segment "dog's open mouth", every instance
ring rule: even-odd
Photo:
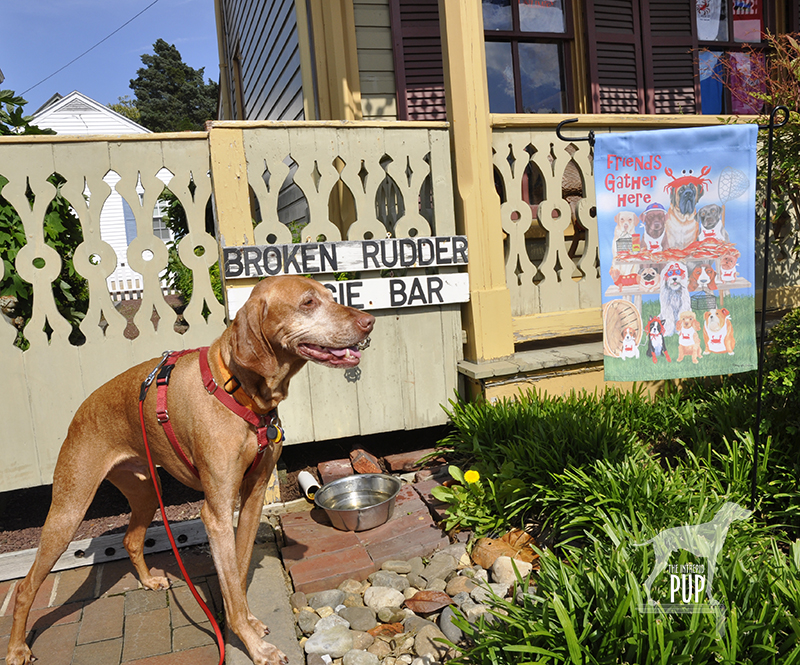
[[[300,344],[298,348],[300,354],[310,360],[331,366],[340,367],[352,367],[359,364],[361,357],[361,349],[366,348],[360,344],[345,348],[337,348],[325,347],[313,344]]]

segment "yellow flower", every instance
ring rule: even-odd
[[[479,481],[480,477],[479,473],[475,470],[469,470],[464,473],[464,480],[469,484],[475,483]]]

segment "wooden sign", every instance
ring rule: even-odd
[[[453,274],[429,275],[413,277],[381,278],[338,281],[326,281],[321,283],[332,292],[335,301],[345,305],[370,311],[383,309],[412,307],[467,302],[469,298],[469,282],[467,273],[451,273]],[[228,288],[227,293],[229,315],[232,319],[238,310],[249,297],[252,287],[247,288]]]
[[[357,271],[461,265],[466,265],[468,261],[467,241],[465,236],[434,236],[436,237],[394,238],[375,240],[332,242],[315,242],[277,245],[233,246],[222,248],[225,279],[263,277],[284,274],[318,274]]]

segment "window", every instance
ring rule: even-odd
[[[490,112],[495,113],[559,113],[568,111],[570,107],[569,80],[569,43],[572,38],[572,27],[568,0],[482,0]]]
[[[749,73],[756,64],[742,50],[745,45],[760,45],[762,32],[774,24],[776,3],[769,0],[586,0],[592,111],[596,113],[753,113],[759,111],[742,95],[730,96],[718,78],[720,72],[733,69],[728,83],[745,91],[752,80]]]
[[[166,225],[164,219],[167,205],[165,201],[159,200],[156,204],[153,214],[153,232],[155,236],[166,242],[172,240],[172,233]]]
[[[697,0],[696,21],[699,52],[699,71],[701,98],[701,113],[706,114],[732,113],[737,114],[755,114],[761,110],[761,103],[749,94],[763,92],[763,88],[755,88],[750,71],[760,67],[763,61],[761,54],[742,52],[740,47],[745,44],[756,46],[760,44],[765,27],[764,0]],[[726,72],[729,91],[721,83]]]

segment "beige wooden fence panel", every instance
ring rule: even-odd
[[[596,265],[598,248],[596,219],[589,214],[595,204],[591,155],[588,143],[567,143],[559,140],[553,132],[522,128],[493,130],[494,165],[505,195],[501,208],[503,229],[506,234],[506,275],[512,301],[512,315],[517,316],[575,310],[600,306],[600,281]],[[543,197],[541,201],[523,198],[523,192],[532,182],[542,189]],[[563,195],[565,180],[573,187],[582,185],[582,196],[572,196],[568,202]],[[586,230],[584,240],[576,240],[574,234],[576,224]]]
[[[208,145],[205,133],[121,138],[12,137],[0,139],[0,172],[8,181],[1,194],[14,206],[24,225],[26,244],[17,255],[13,270],[33,287],[33,316],[23,332],[31,345],[25,352],[13,345],[17,331],[4,319],[0,320],[0,363],[3,379],[0,383],[0,420],[4,427],[0,441],[0,491],[49,483],[60,447],[74,412],[86,396],[104,382],[134,364],[157,356],[167,349],[181,349],[210,343],[224,328],[224,308],[213,298],[208,267],[217,261],[218,251],[214,238],[204,232],[204,213],[210,194]],[[80,329],[87,341],[76,347],[69,342],[71,327],[56,309],[51,285],[60,272],[61,258],[46,242],[43,231],[43,218],[56,190],[47,180],[55,172],[66,180],[61,191],[79,217],[84,239],[75,252],[74,269],[87,280],[90,294],[89,307]],[[134,339],[125,338],[126,320],[115,308],[105,281],[116,265],[114,250],[100,238],[100,212],[111,189],[101,180],[111,169],[122,177],[116,188],[127,201],[136,216],[137,237],[129,246],[127,261],[144,277],[142,305],[134,320],[140,334]],[[153,233],[153,208],[165,185],[156,176],[163,167],[173,174],[169,187],[186,209],[190,233],[178,245],[180,257],[193,272],[194,294],[183,315],[190,328],[183,336],[172,328],[177,316],[162,295],[159,276],[167,264],[167,248]],[[36,196],[32,207],[28,202],[27,188]],[[150,320],[155,311],[160,319],[157,328]],[[210,312],[207,321],[202,314],[204,301]],[[144,188],[141,200],[136,185]],[[189,184],[192,180],[196,188],[192,194]],[[52,330],[49,340],[44,327]]]
[[[277,219],[278,194],[293,161],[298,166],[293,181],[302,191],[308,203],[308,225],[301,230],[302,240],[324,236],[328,241],[385,238],[388,228],[376,213],[376,197],[388,175],[405,203],[405,212],[390,231],[397,237],[455,234],[449,139],[446,125],[318,122],[314,123],[265,123],[257,127],[243,126],[249,184],[258,200],[262,220],[255,230],[256,244],[291,242],[291,231]],[[357,369],[343,372],[310,364],[293,380],[289,397],[281,407],[281,416],[287,431],[287,444],[431,426],[447,421],[440,405],[452,397],[457,385],[457,361],[462,355],[460,306],[454,305],[373,312],[377,318],[371,344]],[[433,227],[419,209],[428,177],[435,193]],[[379,272],[366,272],[361,277],[379,277]]]

